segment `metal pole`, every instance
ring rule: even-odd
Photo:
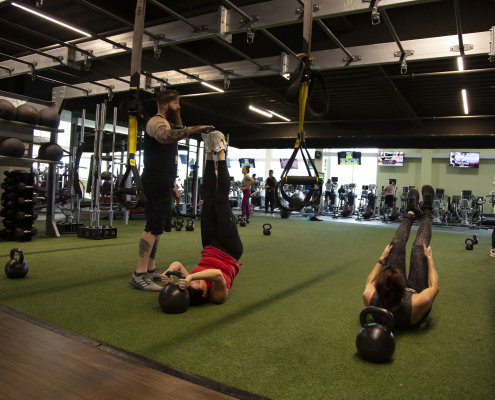
[[[188,178],[189,170],[190,150],[190,140],[192,140],[188,137],[186,138],[187,150],[186,171],[186,175],[185,180],[183,185],[184,191],[184,202],[186,206],[186,211],[187,209],[188,198],[189,186],[189,182]]]
[[[86,109],[83,109],[82,114],[81,129],[81,133],[79,141],[80,145],[83,143],[84,143],[84,137],[85,121]],[[77,202],[77,223],[81,222],[80,221],[80,202],[81,200],[77,194],[76,198]],[[76,183],[79,185],[79,182]]]
[[[465,54],[463,40],[462,31],[461,20],[459,4],[459,0],[454,0],[455,12],[457,31],[457,32],[459,40],[459,50],[462,58]]]
[[[112,141],[112,145],[111,178],[111,183],[110,202],[109,227],[112,228],[113,224],[113,199],[114,177],[114,171],[115,149],[115,137],[116,133],[117,115],[117,107],[114,107],[113,124]]]
[[[201,27],[194,24],[189,21],[185,18],[180,15],[162,4],[154,0],[148,0],[150,3],[161,9],[171,15],[184,22],[190,26],[197,31],[201,31],[202,29]]]
[[[264,29],[260,29],[261,31],[273,41],[277,44],[287,53],[291,55],[296,58],[297,58],[297,56],[295,52],[293,51],[277,38],[266,29],[262,28]],[[320,20],[317,21],[320,22]]]
[[[221,2],[222,2],[230,8],[232,9],[248,21],[251,21],[252,19],[253,18],[241,10],[229,1],[227,0],[221,0]]]
[[[97,172],[96,183],[97,181],[96,190],[96,201],[97,209],[96,213],[97,219],[97,227],[101,226],[100,225],[100,202],[101,180],[101,164],[102,145],[104,137],[104,131],[106,119],[106,104],[102,103],[101,107],[100,128],[99,136],[98,141],[98,159]]]
[[[398,46],[400,50],[402,55],[405,55],[406,53],[395,30],[385,10],[381,9],[380,12],[389,30]]]
[[[90,227],[93,227],[94,216],[95,196],[95,175],[96,153],[98,148],[97,144],[97,140],[99,131],[99,126],[100,106],[98,103],[96,107],[95,120],[95,135],[94,142],[93,163],[91,173],[91,198],[90,221]]]
[[[195,192],[194,207],[194,211],[193,215],[195,216],[197,215],[198,205],[199,187],[198,182],[199,184],[199,161],[200,143],[199,138],[196,142],[196,153],[195,170],[196,174],[195,185]]]
[[[320,20],[316,20],[317,23],[322,29],[332,40],[350,59],[354,61],[354,57],[342,44],[338,39],[325,24],[324,22]]]

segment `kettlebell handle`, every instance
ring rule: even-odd
[[[360,314],[360,322],[363,328],[366,324],[367,326],[366,319],[367,315],[370,314],[379,314],[386,318],[387,322],[386,323],[386,330],[390,332],[392,332],[395,322],[394,318],[392,313],[385,309],[377,307],[371,306],[370,306],[363,309]]]
[[[24,255],[22,250],[18,248],[15,248],[11,250],[10,255],[10,259],[13,260],[16,258],[14,257],[16,252],[19,253],[19,259],[18,261],[21,265],[24,261]]]
[[[468,241],[470,241],[470,244],[473,244],[474,240],[470,238],[466,238],[468,239],[465,239],[465,244],[468,244]]]
[[[272,227],[272,225],[268,223],[267,223],[263,225],[263,229],[265,229],[265,226],[268,225],[270,230]]]
[[[183,224],[184,220],[184,218],[182,217],[178,217],[176,221],[182,224]]]
[[[193,219],[188,219],[187,221],[188,225],[189,223],[193,224]]]
[[[174,275],[181,279],[185,279],[185,275],[181,272],[176,270],[170,270],[165,273],[165,275],[168,277],[170,277],[170,275]]]

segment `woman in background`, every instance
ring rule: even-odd
[[[241,188],[243,196],[241,207],[241,216],[242,218],[246,217],[246,222],[249,223],[250,212],[249,209],[249,204],[251,196],[251,191],[250,187],[254,181],[249,174],[250,166],[243,166],[242,171],[244,177],[241,183]]]

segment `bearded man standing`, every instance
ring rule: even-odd
[[[171,232],[171,215],[173,202],[179,203],[181,198],[180,194],[175,185],[178,160],[178,142],[192,134],[197,134],[214,128],[213,126],[203,125],[191,127],[183,127],[180,115],[179,94],[176,90],[162,90],[157,97],[158,113],[150,119],[147,125],[144,141],[144,169],[141,179],[146,197],[148,201],[145,207],[145,213],[147,222],[139,243],[139,250],[138,265],[129,282],[135,288],[145,291],[161,291],[161,286],[155,284],[152,280],[161,280],[161,275],[155,267],[155,259],[158,245],[162,232]]]

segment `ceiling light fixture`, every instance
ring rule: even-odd
[[[288,122],[290,122],[290,119],[287,118],[281,115],[269,110],[266,110],[270,113]]]
[[[464,71],[463,60],[463,58],[462,57],[458,57],[457,62],[458,60],[458,68],[460,72]]]
[[[223,92],[225,91],[221,89],[214,86],[203,81],[201,81],[201,85],[202,84],[215,90],[219,92]]]
[[[463,99],[464,107],[465,114],[469,114],[467,99],[467,93],[465,89],[462,90],[462,95]]]
[[[263,115],[271,118],[272,116],[273,115],[267,112],[252,106],[251,104],[249,107],[250,111],[251,110],[259,113]]]
[[[65,27],[75,31],[84,35],[88,37],[91,37],[92,35],[66,24],[53,18],[49,17],[48,16],[24,6],[18,4],[14,2],[11,3],[11,4],[26,11],[34,14],[41,17]]]

